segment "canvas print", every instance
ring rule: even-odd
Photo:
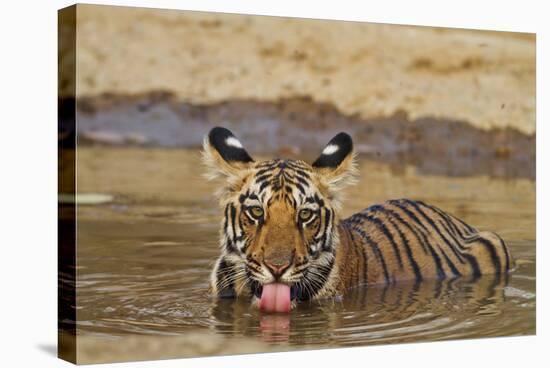
[[[77,364],[318,349],[536,334],[535,262],[535,55],[535,34],[340,21],[75,4],[59,11],[59,119],[58,123],[59,231],[59,357]]]

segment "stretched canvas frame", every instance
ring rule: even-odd
[[[189,351],[181,348],[204,337],[180,326],[171,331],[165,324],[188,318],[183,298],[181,302],[165,289],[172,304],[144,305],[129,310],[146,316],[118,315],[117,303],[140,294],[129,286],[131,293],[93,313],[94,291],[85,285],[102,284],[92,276],[101,274],[112,277],[113,290],[103,286],[98,293],[107,299],[118,292],[115,275],[99,268],[90,272],[92,257],[106,257],[105,253],[89,253],[98,240],[88,235],[102,235],[108,245],[120,240],[118,230],[143,246],[169,249],[178,245],[178,237],[193,242],[174,229],[173,223],[208,225],[209,245],[217,244],[217,228],[223,211],[210,210],[216,203],[210,194],[210,201],[194,208],[193,196],[198,202],[209,196],[199,191],[205,185],[199,154],[203,138],[213,126],[223,125],[235,132],[250,151],[264,156],[303,157],[313,163],[315,151],[320,151],[332,135],[342,129],[352,135],[360,156],[371,163],[361,167],[362,172],[376,173],[378,182],[370,188],[360,181],[371,193],[364,199],[383,199],[386,192],[428,197],[444,190],[456,194],[457,187],[464,188],[458,200],[451,195],[435,198],[488,228],[494,224],[481,219],[497,216],[502,207],[514,206],[523,221],[517,233],[503,226],[505,241],[511,239],[519,270],[514,282],[499,286],[497,294],[453,300],[453,285],[443,287],[444,303],[456,302],[456,308],[466,310],[480,323],[479,333],[461,337],[509,336],[535,333],[535,121],[534,120],[535,36],[522,33],[497,36],[493,32],[439,29],[433,39],[451,39],[460,45],[451,55],[460,59],[449,62],[441,54],[413,56],[400,75],[386,85],[367,72],[362,78],[359,65],[381,56],[367,47],[349,50],[349,64],[341,65],[340,50],[324,49],[311,34],[301,50],[258,34],[258,58],[251,65],[228,59],[223,79],[209,78],[224,61],[212,48],[186,48],[174,58],[205,54],[213,60],[182,79],[190,84],[171,90],[171,81],[162,74],[170,70],[166,63],[155,58],[169,55],[157,55],[145,48],[135,65],[150,65],[143,83],[127,78],[128,88],[115,77],[116,69],[106,69],[94,80],[94,68],[110,56],[96,52],[97,61],[81,58],[95,43],[85,25],[107,7],[115,14],[134,14],[137,8],[75,5],[59,11],[58,138],[58,341],[60,358],[76,363],[201,356],[384,343],[384,339],[349,341],[338,334],[339,329],[368,327],[368,318],[388,309],[364,309],[368,315],[356,327],[341,323],[347,308],[357,308],[339,299],[306,312],[333,333],[334,339],[320,343],[307,335],[307,317],[261,316],[244,302],[216,301],[204,292],[204,304],[214,303],[209,316],[217,322],[206,328],[211,343]],[[288,19],[270,17],[143,9],[128,23],[127,34],[135,34],[135,43],[150,32],[149,18],[160,17],[170,25],[165,28],[166,36],[186,23],[198,28],[197,35],[238,33],[256,21],[272,25],[279,21],[284,32],[285,21],[296,27],[302,21],[310,27],[338,26],[338,32],[353,27],[353,22]],[[528,328],[492,330],[480,315],[503,313],[510,305],[524,305],[524,309],[514,310]],[[161,161],[176,171],[179,158],[194,168],[184,175],[190,181],[179,188],[198,192],[165,198],[157,190],[177,193],[170,176],[153,164]],[[439,84],[451,89],[461,78],[473,78],[468,85],[478,85],[479,97],[446,95]],[[162,173],[154,187],[143,177],[143,187],[123,166],[141,162],[151,170],[144,175]],[[375,300],[393,299],[399,305],[402,295],[418,295],[419,290],[374,288]],[[119,230],[91,225],[92,220],[106,214],[130,213],[130,217],[109,217]],[[394,100],[395,90],[415,89],[425,79],[425,92]],[[509,45],[514,57],[495,59],[487,49]],[[481,34],[475,48],[461,48],[460,37]],[[422,27],[371,25],[380,29],[395,28],[396,34],[414,32]],[[359,188],[349,192],[348,207],[361,206]],[[356,70],[357,77],[372,82],[373,89],[354,85],[353,74],[345,70]],[[433,330],[432,340],[454,338],[445,328]],[[497,95],[512,79],[521,93]],[[430,290],[424,300],[428,306],[436,299],[428,282],[421,287]],[[142,220],[143,234],[126,224],[129,220]],[[181,200],[185,211],[157,203]],[[399,314],[387,312],[388,324],[405,319]],[[118,184],[107,187],[104,180],[95,180],[106,173]],[[103,161],[94,159],[103,149],[115,155]],[[517,219],[504,210],[501,220],[507,225]],[[250,72],[259,82],[239,85]],[[389,342],[430,341],[430,339],[388,339]],[[282,81],[279,68],[297,77]],[[166,342],[165,350],[154,350],[155,340]],[[108,88],[101,85],[102,77],[116,81]],[[100,43],[116,45],[117,38],[100,39]],[[178,149],[195,150],[196,154],[178,155]],[[412,50],[401,50],[403,54],[388,58],[395,62]],[[485,288],[494,286],[478,283],[463,288]],[[226,19],[241,19],[225,30]],[[254,68],[259,64],[265,78],[259,78]],[[331,303],[342,303],[343,309],[330,309]],[[342,98],[345,83],[349,83],[349,94]],[[103,169],[94,174],[90,168],[101,164]],[[298,343],[292,333],[305,332]],[[154,314],[170,309],[169,317]],[[160,233],[162,229],[174,232],[167,237]],[[414,80],[398,80],[414,73]],[[163,259],[168,271],[171,256]],[[127,193],[122,188],[126,183],[132,188]],[[423,326],[407,325],[412,331]],[[128,345],[136,349],[126,355]],[[148,119],[156,117],[155,126]]]

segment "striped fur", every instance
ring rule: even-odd
[[[513,266],[512,258],[503,240],[496,233],[479,231],[455,217],[431,205],[407,199],[392,200],[368,208],[346,219],[340,220],[340,194],[343,187],[353,181],[355,169],[351,138],[342,132],[331,140],[319,158],[311,165],[299,160],[276,159],[255,163],[230,131],[215,127],[204,141],[204,158],[211,171],[209,176],[223,176],[227,184],[218,192],[224,215],[220,233],[221,254],[214,267],[211,280],[212,292],[221,297],[252,296],[255,303],[265,283],[280,282],[290,285],[293,302],[343,294],[345,290],[359,285],[392,284],[402,280],[451,279],[461,277],[476,279],[483,274],[494,274],[497,280],[502,280]]]

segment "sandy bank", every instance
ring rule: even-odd
[[[344,115],[356,115],[368,119],[391,116],[400,111],[406,112],[412,120],[422,117],[463,120],[478,128],[485,129],[510,127],[527,134],[535,133],[535,39],[534,35],[415,27],[377,24],[250,16],[84,5],[77,5],[77,95],[90,97],[106,93],[129,95],[159,90],[174,93],[183,103],[206,104],[238,99],[272,102],[287,98],[306,96],[317,102],[331,103]]]

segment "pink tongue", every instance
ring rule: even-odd
[[[286,313],[290,312],[290,288],[288,285],[279,283],[271,283],[263,286],[262,294],[260,301],[260,310],[267,312],[282,312]]]

